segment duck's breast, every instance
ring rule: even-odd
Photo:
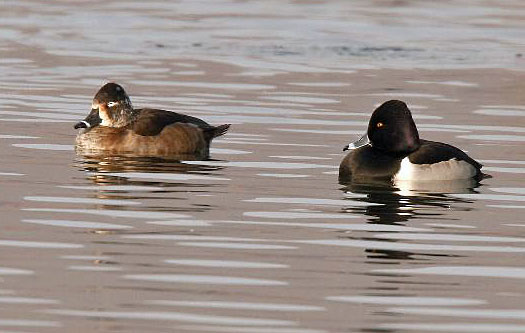
[[[354,181],[360,179],[382,179],[391,180],[392,178],[400,168],[400,159],[385,154],[369,145],[353,150],[344,158],[339,167],[339,177],[340,181],[350,180]]]
[[[77,152],[91,152],[107,150],[107,152],[120,144],[124,135],[125,130],[120,128],[115,128],[103,126],[97,126],[86,130],[83,130],[77,135],[75,144]]]

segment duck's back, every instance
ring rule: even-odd
[[[418,180],[425,181],[452,180],[474,178],[482,177],[481,169],[482,165],[470,157],[463,151],[453,146],[444,143],[425,140],[420,140],[421,142],[419,149],[404,158],[401,162],[401,167],[399,171],[395,176],[395,180]]]
[[[464,152],[458,148],[444,143],[426,140],[420,140],[420,147],[414,152],[409,155],[411,162],[417,164],[424,164],[437,163],[454,159],[468,163],[478,170],[481,169],[482,165],[470,157]]]
[[[145,108],[134,110],[137,114],[130,128],[137,134],[145,136],[151,136],[158,135],[167,126],[178,123],[182,123],[191,124],[198,128],[205,129],[213,127],[203,120],[198,118],[174,112],[156,109]]]
[[[193,126],[197,132],[201,132],[205,140],[208,144],[214,138],[225,134],[231,125],[225,124],[217,126],[213,126],[201,119],[187,115],[169,111],[145,108],[137,110],[138,114],[137,118],[134,120],[130,127],[135,134],[146,136],[166,135],[162,133],[167,128],[184,124]],[[173,132],[171,136],[175,135]]]

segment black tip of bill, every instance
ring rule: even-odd
[[[363,136],[354,142],[351,143],[344,147],[343,151],[350,150],[354,150],[364,146],[370,144],[370,142],[367,134],[364,134]]]

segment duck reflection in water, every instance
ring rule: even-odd
[[[474,210],[469,205],[471,201],[448,195],[455,193],[478,193],[475,189],[481,185],[474,179],[452,181],[432,182],[401,181],[394,183],[387,181],[379,181],[364,183],[352,182],[340,183],[345,186],[340,189],[350,197],[355,196],[352,200],[370,203],[375,205],[350,207],[345,210],[356,215],[362,215],[366,216],[368,223],[405,226],[415,227],[407,223],[412,219],[428,219],[435,223],[441,222],[447,225],[453,218],[449,216],[454,212]],[[415,253],[406,251],[366,248],[370,258],[375,258],[401,260],[409,260]],[[385,242],[397,242],[397,240],[390,240],[368,237],[360,239]],[[424,253],[428,256],[443,256],[443,253]]]
[[[220,166],[214,166],[194,164],[187,164],[176,159],[174,160],[156,157],[124,156],[105,156],[95,155],[93,156],[86,156],[78,157],[74,163],[76,167],[89,173],[88,178],[98,184],[117,184],[128,183],[122,179],[116,181],[114,175],[117,174],[124,176],[128,173],[140,173],[145,175],[145,179],[149,174],[154,178],[155,174],[182,174],[207,175],[211,173],[215,174],[219,170],[224,168]],[[141,183],[154,183],[158,185],[159,181],[143,182],[135,181]]]
[[[369,217],[368,220],[373,223],[388,224],[393,224],[404,223],[412,218],[417,217],[432,216],[436,217],[443,214],[435,213],[429,213],[428,210],[433,208],[450,210],[452,208],[463,210],[468,210],[468,208],[462,207],[452,207],[452,204],[461,204],[470,202],[468,200],[452,197],[447,194],[456,193],[476,193],[475,188],[481,185],[473,179],[445,182],[412,182],[404,181],[393,184],[388,181],[371,183],[342,183],[343,186],[342,191],[348,193],[365,194],[367,196],[354,198],[354,200],[378,204],[365,207],[350,208],[353,213],[359,213]]]
[[[106,156],[93,156],[87,157],[81,156],[74,162],[75,166],[86,173],[86,179],[97,186],[80,186],[92,192],[91,196],[98,198],[127,200],[140,199],[154,200],[155,205],[149,208],[143,205],[135,208],[143,210],[181,212],[200,212],[214,208],[209,205],[195,205],[187,200],[189,194],[215,194],[227,185],[227,179],[219,175],[223,167],[191,164],[187,164],[174,160],[169,160],[161,158],[144,157]],[[133,208],[127,207],[122,207],[128,210]],[[197,181],[203,179],[207,181]]]

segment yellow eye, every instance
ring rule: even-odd
[[[377,128],[381,128],[385,126],[384,125],[382,122],[378,122],[376,125]]]

